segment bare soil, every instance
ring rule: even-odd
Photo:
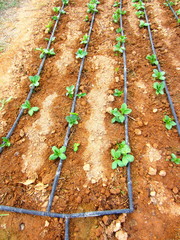
[[[124,30],[127,37],[126,49],[127,55],[128,79],[128,105],[132,110],[129,121],[129,130],[130,144],[135,160],[132,164],[132,176],[135,211],[127,215],[101,217],[97,218],[76,219],[70,220],[70,239],[105,240],[110,239],[149,240],[180,240],[180,233],[178,229],[180,211],[179,200],[179,166],[167,160],[173,152],[179,157],[180,152],[179,137],[175,126],[171,131],[166,129],[162,120],[165,114],[172,116],[166,95],[156,96],[152,86],[153,82],[152,72],[155,67],[149,64],[146,57],[151,51],[147,28],[141,29],[131,1],[123,1],[124,10],[128,12],[123,17]],[[110,151],[117,143],[124,140],[124,126],[120,124],[111,124],[112,116],[108,113],[108,109],[118,107],[123,103],[123,97],[119,98],[112,96],[115,88],[123,90],[123,61],[121,56],[116,56],[113,51],[117,35],[115,31],[118,25],[112,22],[112,15],[115,10],[113,0],[102,0],[98,8],[99,12],[96,16],[95,22],[81,81],[80,91],[87,93],[86,97],[78,99],[76,109],[81,119],[79,124],[73,127],[67,151],[67,159],[64,164],[54,200],[53,212],[69,213],[128,208],[128,199],[126,181],[126,169],[112,170]],[[11,148],[6,148],[0,156],[0,190],[0,204],[22,208],[46,211],[47,204],[58,162],[48,160],[52,146],[62,147],[67,125],[65,118],[69,113],[72,100],[66,96],[66,87],[76,83],[80,64],[75,55],[77,49],[81,47],[80,40],[89,28],[89,22],[83,21],[86,15],[88,1],[71,1],[65,9],[68,13],[62,16],[55,35],[56,39],[52,46],[55,50],[56,56],[47,58],[41,77],[40,84],[32,95],[31,104],[39,107],[40,111],[32,116],[24,114],[10,140],[12,144]],[[0,112],[0,137],[5,136],[12,125],[19,111],[21,104],[25,101],[29,88],[30,83],[28,77],[36,74],[40,63],[39,52],[33,50],[37,47],[46,47],[47,43],[44,38],[49,36],[45,27],[53,16],[52,7],[61,5],[60,1],[47,1],[23,0],[18,7],[1,12],[0,21],[0,43],[3,43],[4,49],[0,54],[0,100],[12,96],[12,100]],[[180,84],[179,80],[180,70],[180,30],[169,8],[165,7],[162,0],[148,0],[146,5],[159,61],[166,74],[168,87],[177,113],[180,119]],[[64,220],[10,213],[5,217],[0,217],[0,239],[22,240],[27,239],[64,239]],[[77,153],[73,152],[73,145],[76,141],[81,144]],[[177,11],[179,5],[174,6]]]

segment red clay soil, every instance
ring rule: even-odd
[[[172,117],[166,95],[157,96],[152,86],[153,82],[152,74],[154,68],[146,59],[147,54],[152,54],[147,29],[139,29],[139,22],[131,1],[123,1],[123,9],[128,12],[123,17],[124,30],[127,37],[126,47],[128,75],[128,105],[132,110],[129,120],[129,132],[130,144],[135,160],[132,164],[133,197],[135,206],[134,212],[126,215],[112,216],[107,216],[95,218],[71,219],[70,224],[70,239],[82,240],[86,239],[93,240],[119,239],[138,240],[180,240],[180,233],[178,229],[178,223],[180,211],[179,200],[179,166],[169,161],[171,152],[179,156],[179,137],[175,127],[171,130],[167,130],[162,120],[165,114]],[[123,97],[114,97],[113,93],[116,88],[123,90],[123,63],[122,56],[114,54],[113,49],[118,35],[115,30],[120,26],[112,22],[112,14],[117,9],[113,7],[114,1],[101,0],[98,6],[99,11],[96,17],[81,80],[80,91],[88,95],[77,100],[76,111],[81,118],[78,125],[74,126],[70,138],[62,171],[53,204],[53,212],[68,213],[129,208],[128,200],[125,168],[111,169],[112,161],[110,151],[118,143],[124,140],[124,125],[111,123],[112,115],[108,113],[111,108],[120,107],[123,102]],[[67,14],[62,16],[55,35],[56,39],[52,45],[57,55],[47,58],[40,80],[40,86],[36,88],[31,100],[32,106],[37,106],[41,109],[31,117],[25,112],[10,140],[12,145],[1,153],[0,158],[1,167],[0,172],[0,204],[22,208],[45,211],[50,193],[58,162],[49,160],[52,146],[62,147],[67,127],[65,117],[69,114],[72,101],[66,95],[66,86],[76,85],[80,62],[75,56],[77,49],[84,47],[80,43],[82,36],[88,32],[90,23],[84,21],[86,14],[88,0],[71,1],[65,8]],[[31,0],[21,2],[19,7],[6,10],[1,16],[1,27],[2,36],[0,42],[4,41],[5,48],[0,54],[0,100],[12,96],[12,100],[0,111],[0,137],[5,136],[12,125],[28,93],[30,83],[28,77],[36,74],[40,63],[39,52],[33,50],[37,47],[46,47],[47,43],[44,38],[49,36],[45,27],[53,16],[52,7],[61,5],[60,1],[53,1],[43,0],[39,2]],[[179,55],[180,47],[179,40],[180,30],[172,13],[164,4],[164,0],[146,1],[146,5],[158,58],[162,68],[166,73],[168,87],[177,113],[180,119],[180,108]],[[0,218],[0,239],[22,240],[26,238],[31,240],[42,239],[64,239],[64,219],[57,219],[9,213],[9,215]],[[73,143],[81,143],[78,152],[73,151]]]

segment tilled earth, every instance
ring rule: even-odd
[[[107,216],[96,218],[76,219],[70,220],[70,239],[94,239],[165,240],[175,240],[180,239],[180,234],[178,230],[178,223],[180,211],[179,202],[179,182],[178,165],[166,160],[170,158],[171,153],[180,154],[179,137],[175,127],[167,131],[162,120],[165,114],[172,116],[166,95],[156,96],[152,86],[153,82],[152,72],[155,67],[150,65],[146,58],[147,54],[152,54],[147,29],[138,27],[139,22],[131,1],[125,0],[122,8],[128,12],[123,17],[124,31],[127,37],[126,47],[128,75],[128,105],[132,110],[129,120],[129,132],[130,144],[135,160],[132,164],[132,175],[135,210],[132,214],[116,216]],[[111,162],[110,149],[114,147],[116,143],[124,140],[124,126],[120,124],[111,124],[111,116],[108,112],[110,108],[120,107],[123,102],[123,97],[119,98],[112,96],[115,88],[123,90],[123,60],[121,55],[115,55],[113,49],[118,35],[115,30],[119,26],[112,21],[112,16],[115,9],[113,0],[102,0],[98,6],[99,11],[96,17],[81,80],[80,91],[88,94],[84,98],[78,99],[76,109],[81,119],[78,125],[73,128],[67,150],[67,158],[64,162],[62,172],[54,199],[53,212],[69,213],[128,208],[128,200],[126,180],[126,169],[111,170]],[[80,62],[75,56],[78,48],[83,47],[80,43],[82,36],[88,32],[90,23],[84,21],[86,14],[88,0],[71,1],[65,8],[66,14],[62,16],[55,35],[56,39],[52,45],[56,53],[54,57],[47,58],[41,77],[40,86],[36,88],[31,100],[31,105],[40,107],[40,111],[32,116],[24,114],[10,140],[12,144],[11,148],[6,148],[0,156],[1,166],[0,170],[1,182],[0,204],[35,210],[46,210],[47,204],[58,161],[48,161],[52,146],[62,147],[67,125],[65,118],[69,114],[72,101],[66,95],[66,86],[76,85]],[[40,63],[39,52],[33,50],[37,47],[46,47],[47,43],[43,38],[51,36],[47,33],[45,26],[50,22],[53,15],[52,7],[61,5],[60,1],[53,1],[43,0],[39,2],[34,0],[20,1],[20,6],[1,12],[0,20],[0,42],[4,49],[0,54],[0,100],[12,96],[12,100],[0,111],[0,137],[5,136],[12,125],[29,91],[29,81],[28,77],[36,74]],[[164,4],[163,0],[146,1],[146,5],[158,58],[162,68],[166,73],[168,87],[177,113],[180,119],[180,84],[179,80],[180,64],[180,46],[179,42],[180,30],[172,13]],[[0,239],[24,240],[25,238],[33,240],[40,239],[64,239],[64,220],[10,213],[0,219]],[[76,141],[81,144],[77,153],[73,152],[73,145]],[[178,10],[178,3],[174,8]]]

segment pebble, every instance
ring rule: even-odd
[[[139,127],[142,127],[143,126],[143,122],[139,119],[137,119],[137,123]]]
[[[144,124],[146,127],[148,124],[148,122],[145,121]]]
[[[156,113],[158,110],[159,109],[153,109],[153,113]]]
[[[134,133],[139,136],[143,133],[142,132],[140,129],[135,129]]]
[[[119,194],[120,193],[120,189],[110,189],[110,193],[113,194]]]
[[[166,176],[166,171],[162,170],[159,172],[159,175],[163,177]]]
[[[155,176],[157,173],[157,169],[150,167],[149,168],[148,174],[152,176]]]
[[[22,222],[19,226],[19,227],[22,232],[25,228],[25,224],[23,223]]]
[[[114,27],[110,27],[110,30],[113,31],[114,31]]]
[[[109,102],[113,102],[115,99],[113,95],[109,95],[107,99]]]
[[[179,190],[177,189],[179,188],[175,187],[172,189],[173,193],[177,194]]]
[[[111,113],[112,109],[112,107],[108,107],[107,109],[106,107],[106,112],[109,113]]]
[[[86,101],[83,100],[81,103],[82,106],[85,106],[86,105]]]
[[[121,230],[117,232],[116,232],[115,236],[117,239],[118,240],[127,240],[128,239],[128,235],[125,231]]]
[[[50,223],[46,220],[45,223],[45,227],[48,227]]]
[[[84,171],[90,171],[90,164],[85,164],[83,167]]]
[[[106,216],[103,216],[102,220],[105,225],[108,225],[109,223],[109,217],[105,215]]]
[[[151,191],[150,194],[151,197],[155,197],[156,196],[156,192],[155,191]]]
[[[121,223],[120,222],[116,222],[116,224],[114,228],[114,232],[116,232],[120,230],[121,228]]]
[[[119,77],[115,77],[115,82],[119,82],[120,78],[119,80]]]

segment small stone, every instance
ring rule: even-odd
[[[151,197],[155,197],[156,196],[156,192],[155,191],[151,191],[150,194]]]
[[[139,127],[142,127],[143,126],[143,122],[139,119],[137,119],[137,123]]]
[[[105,225],[108,225],[109,223],[109,217],[105,215],[106,216],[103,216],[102,220]]]
[[[117,239],[118,240],[127,240],[128,239],[128,235],[125,231],[121,230],[117,232],[116,232],[115,236]]]
[[[120,78],[119,80],[119,77],[115,77],[115,82],[119,82]]]
[[[90,171],[90,164],[85,164],[83,167],[84,171]]]
[[[121,223],[124,223],[126,219],[127,214],[125,213],[123,214],[121,214],[118,219]]]
[[[177,189],[179,188],[175,187],[172,189],[173,193],[177,194],[179,190]]]
[[[149,167],[149,169],[148,174],[152,176],[155,176],[157,173],[157,169],[155,169],[151,167]]]
[[[163,177],[166,176],[166,171],[162,170],[159,172],[159,175]]]
[[[117,221],[114,228],[114,232],[116,232],[120,230],[121,228],[121,224],[118,220],[118,223]]]
[[[20,231],[23,231],[25,229],[25,225],[26,224],[22,223],[19,225]]]
[[[107,99],[109,102],[113,102],[115,99],[113,95],[109,95]]]
[[[153,113],[156,113],[158,110],[159,109],[153,109]]]
[[[114,31],[114,27],[110,27],[110,30],[113,31]]]
[[[146,127],[148,124],[148,122],[145,121],[144,124]]]
[[[81,101],[81,105],[84,106],[86,105],[86,101],[82,100],[84,101]]]
[[[108,107],[107,109],[106,107],[106,112],[109,113],[111,113],[112,109],[112,107]]]
[[[20,153],[19,152],[15,152],[14,155],[15,156],[19,156]]]
[[[45,223],[45,227],[48,227],[50,223],[46,220]]]
[[[91,183],[94,184],[98,181],[97,180],[92,178]]]
[[[140,129],[135,129],[134,133],[139,136],[143,133],[142,132]]]
[[[136,55],[136,51],[132,51],[132,54],[135,55]]]

